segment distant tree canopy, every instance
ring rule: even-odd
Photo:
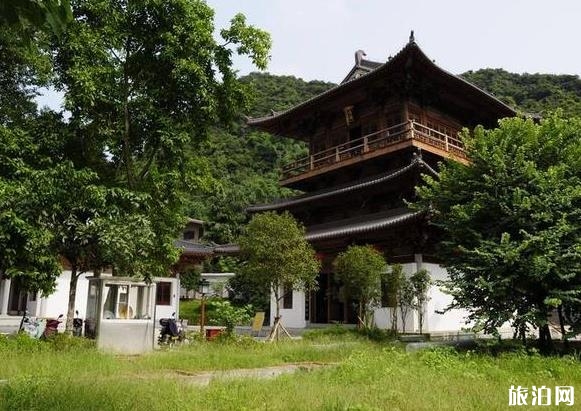
[[[566,116],[581,116],[581,79],[576,75],[528,74],[521,74],[511,73],[501,69],[483,69],[475,71],[469,71],[461,75],[462,77],[494,95],[501,100],[525,113],[545,115],[557,109],[561,109]]]
[[[518,118],[502,120],[499,128],[492,130],[476,129],[473,134],[464,134],[467,153],[471,161],[467,166],[452,161],[443,166],[438,179],[426,177],[427,185],[418,189],[421,207],[431,211],[433,223],[442,229],[443,240],[439,254],[448,270],[450,278],[444,283],[454,299],[452,306],[468,309],[470,318],[492,333],[508,320],[522,333],[531,325],[539,330],[542,344],[550,347],[549,316],[554,308],[574,307],[578,313],[581,302],[581,118],[565,120],[556,116],[551,116],[538,123]]]
[[[220,243],[232,242],[240,235],[242,226],[247,222],[246,207],[253,204],[268,202],[274,199],[287,197],[293,194],[292,190],[281,188],[279,184],[280,170],[283,165],[303,156],[308,152],[304,143],[248,129],[242,121],[227,128],[217,127],[212,130],[207,141],[204,142],[194,151],[214,178],[214,183],[207,192],[192,192],[189,205],[189,213],[207,221],[206,239]],[[269,113],[271,109],[278,110],[286,109],[330,88],[334,84],[316,81],[308,82],[289,76],[276,76],[268,74],[253,73],[241,78],[241,82],[249,86],[251,91],[251,101],[247,113],[252,116],[261,116]]]

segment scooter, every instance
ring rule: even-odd
[[[159,322],[161,326],[160,334],[158,338],[158,345],[172,345],[176,342],[180,342],[185,340],[185,333],[183,329],[181,321],[178,323],[175,319],[175,311],[172,315],[172,318],[161,318]]]
[[[25,311],[21,320],[19,328],[19,332],[26,333],[30,338],[38,339],[42,337],[45,330],[46,324],[46,320],[32,317],[29,317],[27,311]]]
[[[46,320],[46,325],[44,331],[42,335],[42,338],[47,338],[57,333],[58,333],[58,327],[62,322],[61,318],[65,315],[62,314],[61,313],[57,319],[50,319]]]

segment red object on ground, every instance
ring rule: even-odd
[[[212,340],[219,336],[222,332],[222,330],[220,329],[206,329],[206,339],[208,340]]]

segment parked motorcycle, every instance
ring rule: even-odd
[[[46,320],[28,316],[28,312],[25,311],[22,318],[20,323],[19,332],[23,332],[32,338],[37,339],[41,338],[45,330],[46,324]]]
[[[58,333],[58,327],[62,322],[61,318],[65,315],[62,314],[61,313],[57,319],[50,319],[46,320],[46,325],[44,331],[42,335],[42,338],[47,338],[57,333]]]
[[[63,317],[63,313],[56,319],[44,319],[32,317],[28,316],[26,310],[21,321],[19,331],[28,334],[31,338],[38,339],[40,338],[44,339],[53,335],[58,332],[58,327],[62,322],[61,318]]]
[[[158,338],[158,345],[172,345],[177,342],[181,342],[185,340],[185,332],[183,329],[181,321],[176,321],[174,312],[171,318],[161,318],[159,322],[161,326],[160,334]]]

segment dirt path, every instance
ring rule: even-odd
[[[202,372],[196,373],[177,370],[173,372],[162,374],[164,378],[172,378],[180,382],[194,385],[205,386],[209,385],[212,380],[230,379],[253,378],[261,379],[274,378],[284,374],[291,374],[300,371],[311,371],[335,365],[328,363],[319,363],[310,362],[306,363],[300,363],[288,364],[258,368],[225,370]],[[151,374],[147,375],[141,375],[137,377],[147,379],[163,377],[160,374]]]

